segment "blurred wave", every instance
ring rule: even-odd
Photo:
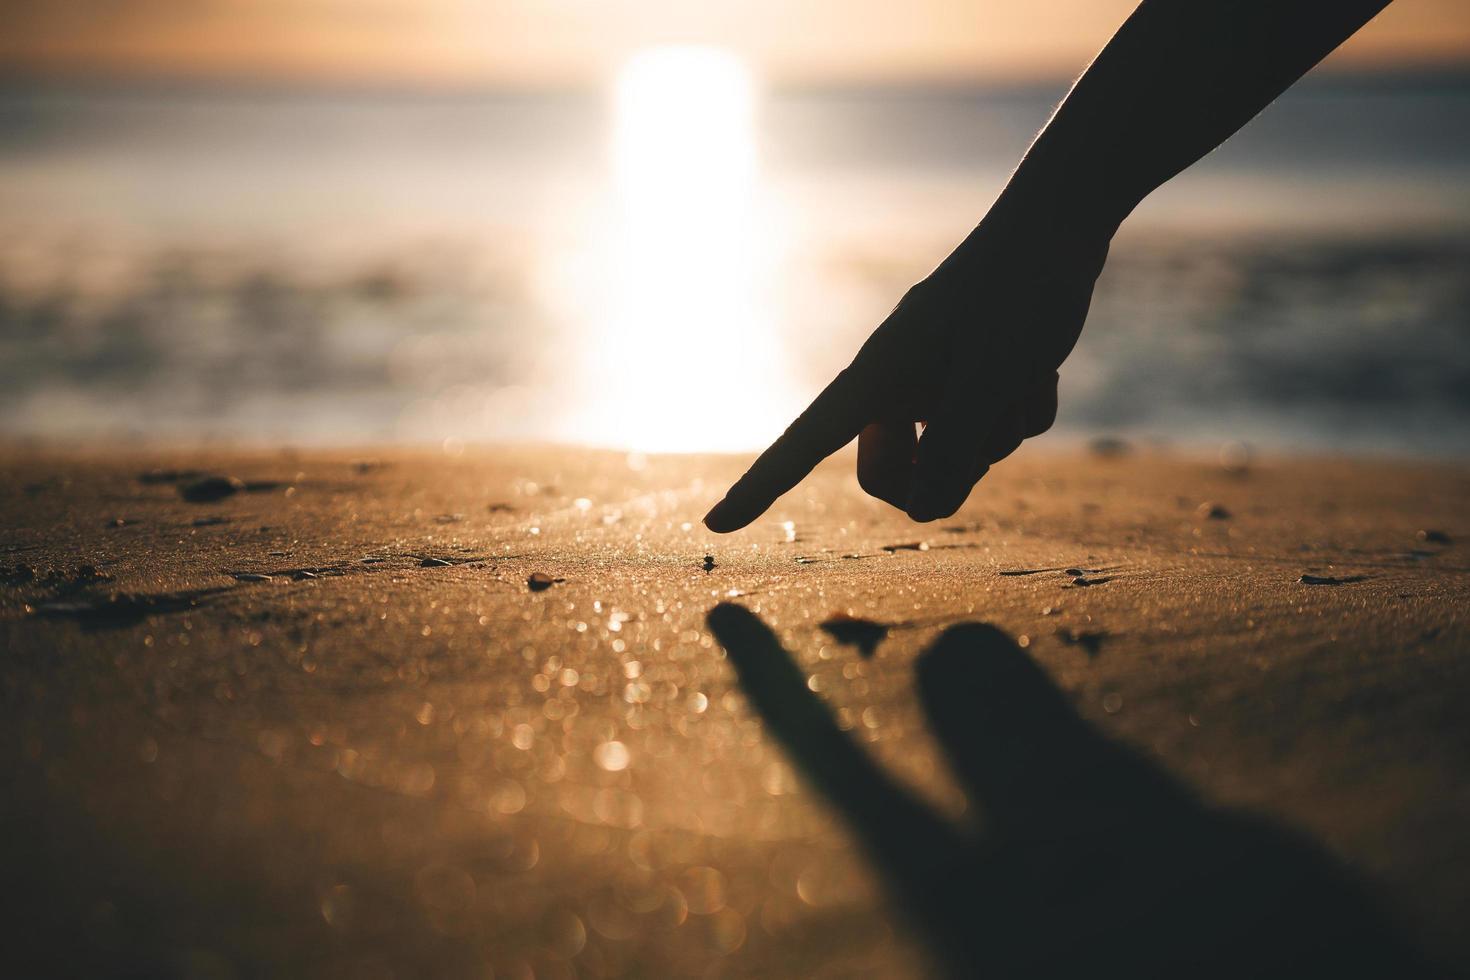
[[[15,88],[0,91],[0,432],[12,438],[345,441],[570,438],[557,407],[576,394],[567,366],[585,343],[587,252],[607,171],[605,101],[594,93],[393,95]],[[1309,81],[1143,207],[1117,242],[1081,344],[1064,370],[1063,432],[1118,432],[1183,442],[1240,438],[1270,446],[1444,454],[1470,453],[1470,126],[1470,81],[1454,78]],[[840,365],[910,282],[927,271],[977,220],[1062,89],[885,89],[770,93],[759,125],[763,183],[782,220],[769,231],[781,249],[778,320],[798,376],[813,387]],[[696,390],[717,397],[748,382],[693,363],[689,379],[670,379],[670,404]]]

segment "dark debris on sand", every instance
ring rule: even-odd
[[[0,572],[0,584],[11,585],[29,585],[61,595],[75,594],[97,584],[112,581],[112,577],[100,571],[93,564],[82,564],[71,568],[55,569],[43,572],[30,565],[17,564]]]
[[[1122,438],[1105,436],[1092,439],[1088,444],[1088,450],[1094,457],[1106,459],[1113,459],[1125,456],[1132,452],[1132,445]]]
[[[146,485],[176,484],[199,479],[206,475],[201,471],[193,469],[156,468],[137,475],[137,480]]]
[[[555,584],[565,581],[563,578],[555,578],[543,572],[534,572],[527,578],[527,586],[530,591],[537,592],[544,591],[550,588]]]
[[[1057,636],[1064,644],[1081,647],[1086,653],[1089,659],[1094,659],[1100,655],[1103,643],[1110,638],[1111,634],[1102,630],[1087,630],[1068,629],[1058,631]]]
[[[104,596],[83,597],[45,602],[28,609],[33,615],[44,618],[69,619],[88,629],[109,629],[134,625],[153,615],[183,612],[194,609],[227,590],[223,587],[161,594],[112,593]]]
[[[892,627],[888,624],[851,615],[843,612],[834,614],[819,624],[819,628],[833,638],[839,644],[856,647],[863,657],[873,657],[879,643],[886,638]]]
[[[261,480],[245,481],[232,476],[216,474],[201,474],[197,471],[187,470],[160,470],[138,476],[140,481],[149,484],[174,483],[180,497],[189,503],[214,503],[228,498],[242,492],[253,493],[272,492],[289,486],[288,481],[274,480]]]
[[[243,481],[233,477],[214,475],[205,477],[178,485],[178,491],[181,498],[192,503],[210,503],[225,499],[246,489]]]
[[[37,575],[36,570],[31,566],[22,563],[18,563],[0,572],[0,584],[13,585],[25,584],[34,580]]]

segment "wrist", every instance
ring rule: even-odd
[[[1060,166],[1033,151],[1021,163],[985,218],[1013,229],[1028,228],[1055,247],[1074,248],[1083,252],[1105,251],[1120,226],[1137,202],[1113,190],[1094,173],[1087,173],[1084,168]]]
[[[1121,218],[1114,219],[1096,198],[1083,200],[1059,187],[1038,182],[1018,172],[980,222],[938,270],[965,278],[967,269],[994,268],[997,261],[1027,277],[1073,281],[1083,277],[1090,283],[1100,271]]]

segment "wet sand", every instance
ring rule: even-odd
[[[1006,777],[951,771],[943,678],[1009,656],[1017,673],[988,677],[974,712],[1001,737],[1012,682],[1119,768],[1086,766],[1101,799],[1167,783],[1192,815],[1238,808],[1380,905],[1381,924],[1436,961],[1470,968],[1470,715],[1470,468],[1443,464],[1268,459],[1231,473],[1211,459],[1137,451],[1114,457],[1030,451],[998,468],[956,518],[920,527],[859,493],[848,460],[829,464],[749,530],[716,538],[697,522],[744,461],[529,448],[470,452],[9,453],[0,462],[1,865],[8,871],[7,946],[26,972],[208,976],[908,976],[940,968],[946,927],[926,924],[902,875],[923,828],[969,827],[956,841],[1004,831],[1010,793],[1049,768],[1050,735],[1014,739]],[[1092,921],[1144,952],[1156,943],[1123,863],[1116,884],[1091,879],[1079,913],[1062,901],[1003,929],[1084,951]],[[1007,900],[987,873],[946,880],[945,908],[982,938]],[[868,777],[884,792],[909,790],[894,819],[864,813]],[[943,635],[979,650],[922,653]],[[944,633],[969,621],[1002,631]],[[1073,877],[1052,868],[1050,881],[1064,893]]]

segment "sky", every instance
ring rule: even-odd
[[[48,78],[138,78],[174,80],[429,87],[577,85],[604,77],[638,49],[660,44],[695,43],[726,47],[776,82],[853,84],[1050,78],[1075,74],[1133,8],[1131,0],[502,0],[0,0],[5,26],[0,35],[0,75]],[[1403,70],[1470,66],[1470,3],[1465,0],[1398,0],[1330,60],[1335,69]]]

